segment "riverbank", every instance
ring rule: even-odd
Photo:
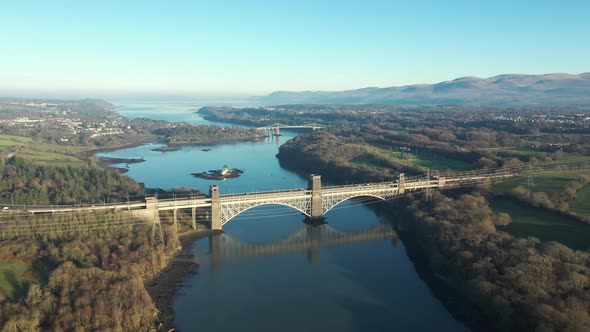
[[[156,322],[156,327],[157,331],[168,331],[173,328],[174,315],[173,304],[174,297],[181,286],[186,277],[196,272],[199,264],[198,260],[191,253],[191,247],[197,240],[215,233],[216,232],[206,229],[191,230],[178,235],[182,249],[175,255],[168,258],[166,266],[162,269],[154,276],[144,282],[145,287],[152,298],[158,311]]]
[[[259,136],[207,140],[207,139],[190,142],[176,143],[171,143],[157,136],[146,136],[128,143],[115,146],[89,149],[78,152],[75,156],[81,159],[87,159],[100,153],[109,152],[131,148],[141,146],[148,143],[159,143],[166,146],[151,150],[155,151],[166,152],[181,150],[183,146],[203,146],[212,147],[217,145],[246,142],[259,142],[266,138]],[[129,170],[125,168],[121,167],[116,167],[117,164],[129,164],[143,162],[143,159],[121,158],[97,157],[97,165],[104,169],[113,169],[125,173]],[[212,150],[208,148],[202,150],[206,152]]]
[[[172,147],[195,146],[206,146],[222,144],[226,143],[253,142],[261,141],[265,139],[265,136],[260,136],[256,135],[256,136],[241,137],[227,138],[207,139],[203,139],[195,141],[187,142],[172,142],[166,141],[165,144],[169,147],[174,148]]]
[[[579,308],[588,305],[586,299],[577,307],[569,306],[564,299],[569,299],[570,294],[581,294],[585,292],[584,284],[576,283],[577,271],[586,271],[589,254],[585,250],[574,251],[563,245],[549,241],[545,242],[532,238],[517,238],[502,230],[510,221],[509,215],[494,213],[481,190],[455,189],[442,193],[434,191],[428,203],[410,196],[395,202],[401,215],[397,229],[415,268],[436,296],[452,315],[462,320],[475,331],[586,330],[579,327],[588,326],[588,319],[572,320],[573,315],[580,314]],[[340,167],[333,161],[342,154],[330,154],[330,146],[321,146],[310,153],[309,144],[286,144],[282,148],[278,156],[280,161],[309,172],[321,169],[325,180],[330,180]],[[368,175],[367,180],[376,182],[380,179]],[[316,155],[332,157],[312,159]]]
[[[127,143],[121,144],[114,146],[95,148],[86,149],[77,153],[76,156],[80,158],[87,158],[95,155],[99,153],[108,152],[124,149],[131,148],[143,145],[147,143],[156,141],[160,137],[153,135],[145,135],[147,136],[142,136],[134,139]]]

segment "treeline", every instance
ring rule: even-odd
[[[585,251],[575,251],[555,242],[541,242],[536,238],[520,239],[496,230],[496,226],[506,224],[507,216],[493,214],[485,199],[477,195],[463,195],[455,199],[435,191],[429,204],[411,199],[400,204],[406,207],[407,219],[401,219],[407,237],[411,237],[427,261],[427,267],[432,274],[441,276],[447,285],[471,305],[464,305],[459,311],[464,319],[470,320],[472,327],[483,330],[490,329],[500,331],[589,331],[590,325],[590,253]]]
[[[73,204],[87,203],[92,204],[96,203],[125,201],[129,199],[143,198],[144,192],[142,185],[114,170],[105,170],[93,165],[82,167],[61,167],[34,165],[19,158],[13,157],[5,161],[0,160],[0,203],[5,204],[25,205]]]
[[[427,203],[411,197],[401,200],[389,213],[399,213],[400,233],[413,260],[427,275],[452,295],[442,299],[452,312],[468,322],[474,330],[513,331],[590,331],[590,251],[575,251],[555,242],[541,242],[536,238],[520,239],[495,228],[511,223],[509,214],[494,214],[485,198],[476,191],[468,194],[462,189],[446,196],[438,192],[433,192],[431,201]],[[394,124],[366,124],[300,136],[281,146],[278,157],[282,164],[309,173],[321,173],[329,182],[349,180],[364,168],[354,162],[360,159],[380,164],[379,160],[367,158],[363,143],[381,141],[384,145],[404,141],[414,144],[421,140],[424,146],[434,141],[434,146],[461,154],[481,168],[515,164],[525,161],[542,162],[525,155],[508,155],[500,156],[492,152],[482,153],[467,147],[464,143],[482,140],[494,141],[500,136],[489,136],[490,132],[471,133],[468,141],[453,141],[462,137],[462,133],[424,130],[422,134],[396,132]],[[575,192],[587,184],[587,177],[571,182],[563,192],[555,195],[552,199],[566,201],[573,198]],[[382,169],[368,170],[362,175],[369,181],[380,181],[401,170],[383,165]],[[451,143],[446,147],[440,142],[446,140]]]
[[[123,331],[152,331],[158,314],[153,301],[144,287],[144,280],[162,268],[166,261],[166,256],[172,254],[179,246],[174,227],[164,224],[166,245],[153,246],[150,242],[150,227],[130,224],[98,230],[90,230],[74,232],[39,235],[36,239],[26,239],[5,241],[0,248],[0,253],[3,259],[21,260],[31,260],[40,282],[30,284],[25,295],[16,301],[9,299],[0,292],[0,331],[96,331],[100,330]],[[88,216],[95,219],[100,223],[100,218]]]
[[[188,143],[216,139],[224,139],[243,138],[256,137],[257,133],[256,129],[239,127],[225,127],[205,125],[193,125],[186,123],[179,123],[172,126],[164,127],[153,130],[153,134],[163,136],[171,143]]]
[[[569,182],[563,191],[557,192],[550,195],[544,192],[538,192],[532,191],[523,186],[518,186],[512,190],[511,195],[515,198],[524,203],[533,207],[539,207],[566,215],[582,221],[590,223],[590,221],[587,217],[581,216],[569,210],[569,202],[576,200],[577,192],[590,184],[590,176],[585,175],[581,175],[576,179]]]
[[[144,288],[144,281],[165,267],[168,257],[180,248],[176,228],[168,223],[163,222],[164,244],[155,244],[151,242],[152,221],[132,211],[89,211],[82,213],[60,213],[41,215],[28,215],[13,211],[4,213],[0,229],[0,259],[7,261],[25,261],[31,266],[27,279],[19,282],[13,275],[11,279],[18,288],[16,293],[6,294],[0,288],[0,331],[7,331],[153,331],[158,325],[158,312],[152,299]],[[26,202],[45,203],[41,198],[55,199],[52,203],[68,203],[77,201],[80,197],[87,202],[100,202],[104,194],[114,200],[124,200],[127,192],[131,195],[143,194],[143,187],[131,179],[111,170],[103,170],[91,165],[76,168],[33,166],[18,158],[11,158],[0,165],[2,199],[22,199]]]
[[[377,181],[383,181],[392,180],[400,172],[411,174],[418,174],[423,173],[424,169],[420,167],[398,164],[391,160],[387,159],[359,144],[353,139],[349,139],[326,132],[321,131],[312,134],[300,135],[282,145],[277,156],[282,166],[302,172],[323,174],[328,176],[331,180],[341,182],[349,181],[360,182],[370,179]],[[361,162],[354,161],[364,160],[365,165]],[[371,165],[379,166],[373,168]]]

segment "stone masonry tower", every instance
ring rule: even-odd
[[[312,190],[311,206],[310,213],[310,217],[312,220],[317,219],[323,219],[322,197],[321,180],[321,175],[310,174],[308,182],[308,190]]]
[[[219,189],[218,185],[210,185],[209,193],[211,200],[211,230],[222,230],[221,217],[221,207]]]

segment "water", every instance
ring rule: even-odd
[[[120,114],[130,119],[141,118],[148,118],[156,120],[165,120],[177,122],[188,122],[194,124],[212,124],[222,126],[227,126],[231,124],[208,121],[204,119],[196,112],[201,106],[195,104],[194,102],[185,100],[169,100],[151,101],[132,99],[120,99],[112,103],[119,106],[115,110]]]
[[[224,234],[196,241],[191,249],[201,262],[197,273],[187,278],[174,300],[175,324],[180,331],[226,331],[245,330],[268,331],[392,331],[467,331],[466,327],[451,316],[416,273],[412,264],[391,226],[391,221],[378,215],[361,199],[342,203],[327,214],[327,225],[312,227],[303,223],[303,216],[297,211],[281,206],[264,206],[249,210],[233,219],[224,226]],[[185,147],[178,151],[161,153],[149,150],[157,146],[153,144],[104,154],[111,157],[145,157],[145,163],[131,164],[128,175],[150,187],[169,188],[181,186],[195,187],[207,192],[209,184],[218,184],[222,193],[306,187],[306,179],[281,168],[275,156],[279,148],[275,140],[257,143],[244,142],[212,146],[210,152],[203,152],[201,147]],[[224,164],[246,170],[242,177],[225,181],[209,181],[192,177],[189,173],[218,168]],[[187,111],[196,107],[184,104],[171,106],[169,114],[155,112],[161,119],[186,121],[207,124],[205,120]],[[151,116],[159,106],[153,105],[143,110],[119,110],[127,116],[132,112],[137,116]],[[295,133],[282,132],[281,143],[292,137]]]

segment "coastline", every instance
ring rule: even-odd
[[[161,137],[155,136],[148,136],[135,140],[132,142],[115,146],[108,147],[94,148],[78,152],[75,156],[81,159],[86,159],[90,157],[95,156],[99,153],[106,152],[110,152],[140,146],[151,142],[160,143],[172,148],[175,147],[181,148],[184,146],[213,146],[228,143],[247,142],[249,141],[254,142],[263,140],[266,138],[262,136],[257,136],[234,138],[224,138],[205,140],[201,140],[193,142],[173,143],[161,140]],[[113,169],[124,173],[128,171],[127,169],[113,166],[121,162],[117,160],[103,159],[98,157],[97,165],[104,169]],[[136,163],[139,161],[126,162],[129,163]],[[164,153],[169,151],[159,151]],[[118,159],[122,158],[114,158]]]
[[[227,143],[257,141],[265,139],[265,136],[250,136],[246,137],[224,138],[210,139],[200,140],[192,142],[176,142],[172,143],[168,141],[168,142],[163,143],[170,147],[196,146],[202,146],[215,145]]]
[[[97,148],[93,148],[85,150],[79,152],[74,156],[81,158],[87,158],[95,155],[102,152],[107,152],[119,150],[129,148],[140,146],[150,142],[155,142],[158,138],[158,136],[145,136],[140,138],[135,139],[131,142],[115,146]]]
[[[163,268],[154,275],[144,281],[144,286],[153,300],[158,311],[155,321],[155,327],[157,331],[169,331],[174,329],[173,324],[174,319],[173,300],[178,290],[187,276],[196,273],[199,263],[191,253],[192,244],[196,241],[206,236],[217,233],[208,229],[198,229],[196,230],[190,230],[183,233],[179,234],[179,239],[181,248],[175,255],[168,257],[166,264]]]

